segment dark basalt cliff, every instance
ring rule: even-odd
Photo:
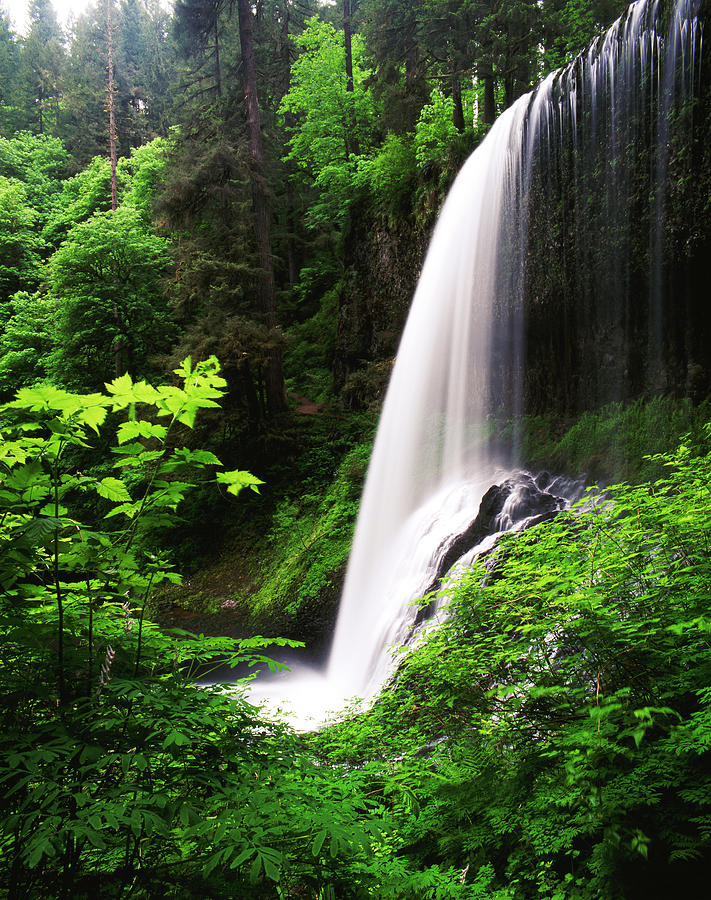
[[[711,55],[699,36],[693,66],[680,52],[675,77],[652,87],[643,76],[612,115],[609,100],[603,93],[596,112],[578,104],[577,128],[570,127],[563,141],[552,142],[534,163],[525,267],[526,356],[525,371],[525,407],[530,412],[576,413],[612,401],[663,394],[700,400],[711,391],[711,310],[709,283],[711,279]]]
[[[429,227],[400,223],[395,229],[373,223],[363,215],[354,219],[346,246],[346,269],[340,301],[335,353],[334,376],[335,386],[350,406],[359,408],[378,403],[386,386],[392,360],[395,355],[424,258],[429,238]]]
[[[608,115],[610,100],[601,94],[599,115],[579,105],[574,126],[560,125],[561,139],[541,147],[530,174],[525,251],[513,250],[513,260],[502,254],[501,267],[518,267],[523,274],[525,319],[524,394],[526,412],[572,416],[607,403],[663,394],[700,400],[711,392],[711,50],[700,39],[692,73],[677,67],[676,82],[661,86],[672,98],[660,104],[648,76],[639,76],[638,95],[632,90],[626,108],[615,107],[615,119]],[[335,387],[351,408],[377,406],[382,397],[426,250],[431,227],[402,222],[395,228],[374,224],[362,210],[354,218],[346,248],[346,269],[340,303],[334,370]],[[517,302],[518,292],[503,284],[499,299],[502,306]]]

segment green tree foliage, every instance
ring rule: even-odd
[[[225,0],[180,0],[176,3],[173,25],[176,40],[184,56],[193,63],[187,82],[198,96],[206,94],[219,99],[223,92],[223,63],[221,59],[221,47],[227,22],[232,12],[232,5]]]
[[[122,0],[118,8],[119,18],[116,30],[117,119],[121,153],[125,155],[129,148],[137,148],[159,136],[167,137],[170,122],[169,111],[173,100],[171,86],[176,74],[176,49],[172,40],[169,15],[165,7],[156,0]]]
[[[109,211],[111,207],[111,168],[108,156],[95,157],[81,172],[61,182],[61,191],[54,201],[53,209],[47,220],[43,234],[48,243],[55,248],[65,239],[73,226],[85,221],[96,213]],[[131,151],[130,155],[119,160],[117,168],[117,195],[119,205],[128,204],[140,215],[146,227],[150,230],[154,221],[153,206],[162,186],[166,163],[167,142],[162,139],[156,139],[150,143]]]
[[[4,9],[0,8],[0,135],[10,136],[23,125],[21,99],[19,95],[19,73],[20,47],[11,25],[9,15]]]
[[[166,140],[158,137],[152,141],[131,151],[130,156],[119,161],[118,170],[119,176],[127,178],[128,188],[123,203],[137,210],[147,227],[155,221],[154,207],[165,181],[170,143]]]
[[[419,167],[425,167],[434,162],[442,163],[449,157],[449,149],[456,136],[457,130],[453,120],[453,102],[451,97],[446,97],[439,88],[435,88],[432,92],[429,103],[421,111],[415,129],[415,154]]]
[[[600,30],[609,25],[629,6],[624,0],[559,0],[544,0],[542,7],[542,14],[544,61],[546,70],[558,69],[576,55],[584,51],[594,37]]]
[[[98,3],[91,7],[75,23],[66,65],[60,122],[58,131],[72,157],[74,171],[81,169],[94,157],[108,154],[108,126],[106,108],[107,92],[106,3]]]
[[[290,90],[282,100],[281,110],[294,116],[298,126],[289,141],[290,149],[288,158],[311,176],[321,199],[309,210],[309,219],[313,224],[342,221],[349,202],[352,179],[357,165],[356,146],[365,154],[372,145],[375,114],[374,104],[365,84],[369,72],[364,66],[364,48],[362,40],[355,34],[353,40],[353,93],[347,90],[343,33],[314,16],[295,41],[301,52],[292,66]]]
[[[63,180],[68,172],[69,156],[60,139],[46,135],[35,135],[28,131],[21,131],[8,138],[0,138],[0,175],[22,182],[30,205],[38,214],[38,226],[43,227],[57,203],[58,195],[63,187]]]
[[[51,0],[31,0],[29,11],[30,29],[22,45],[20,73],[27,122],[35,133],[56,133],[66,60],[64,45],[64,35],[58,23]]]
[[[167,136],[169,124],[168,113],[172,100],[170,85],[175,73],[175,55],[166,11],[156,3],[146,3],[141,0],[124,0],[114,6],[112,14],[113,24],[114,90],[118,154],[123,156],[159,135]],[[108,153],[108,126],[106,109],[107,73],[106,4],[102,2],[92,7],[80,16],[74,28],[64,81],[59,132],[71,154],[75,170],[84,166],[94,157]]]
[[[406,216],[411,212],[413,194],[417,186],[417,161],[416,152],[409,135],[397,135],[390,133],[377,153],[359,161],[355,184],[366,192],[373,212],[378,219],[394,223],[398,217]]]
[[[174,359],[189,352],[199,357],[214,354],[222,358],[230,388],[230,411],[234,413],[238,430],[252,430],[267,417],[263,390],[264,370],[269,352],[284,340],[278,330],[269,328],[260,320],[253,293],[253,285],[258,272],[253,256],[253,236],[247,152],[242,141],[234,144],[217,136],[213,144],[183,137],[166,171],[165,189],[159,200],[159,214],[178,238],[176,253],[176,274],[170,285],[170,293],[181,334]]]
[[[176,278],[171,289],[184,338],[176,351],[176,358],[188,353],[216,353],[223,361],[240,430],[259,431],[267,418],[283,411],[285,403],[280,361],[283,338],[279,327],[281,302],[295,276],[293,197],[284,186],[283,169],[273,167],[273,110],[265,116],[265,107],[279,97],[285,77],[282,53],[289,51],[289,14],[280,21],[284,3],[259,4],[256,17],[249,3],[238,11],[236,5],[187,2],[178,8],[175,25],[185,57],[179,113],[183,123],[177,135],[159,211],[173,231],[180,234]],[[272,188],[287,202],[274,210]],[[266,73],[256,66],[269,57]]]
[[[55,304],[42,290],[32,294],[19,290],[9,301],[4,331],[0,336],[0,394],[8,398],[20,387],[30,386],[47,378],[49,361],[54,347],[54,330]]]
[[[49,262],[49,292],[58,309],[56,325],[57,348],[51,367],[53,375],[69,387],[98,388],[115,370],[145,373],[149,356],[165,348],[169,336],[167,311],[162,289],[162,281],[170,261],[167,241],[152,234],[146,227],[136,209],[124,205],[114,212],[101,212],[76,225]]]
[[[26,190],[20,182],[0,176],[0,316],[7,319],[9,299],[16,291],[35,286],[39,276],[38,269],[40,262],[39,252],[42,246],[35,229],[37,214],[29,205]]]
[[[424,5],[422,0],[411,2],[404,0],[363,0],[358,11],[358,18],[367,49],[368,58],[372,60],[377,74],[373,88],[377,97],[382,99],[382,106],[385,128],[398,133],[412,130],[420,110],[431,89],[427,80],[427,63],[419,37],[419,24]]]

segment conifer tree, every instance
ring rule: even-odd
[[[21,107],[21,102],[18,92],[19,85],[18,80],[20,53],[19,45],[11,27],[9,16],[0,6],[0,135],[10,136],[24,125]]]
[[[29,8],[30,30],[22,46],[21,61],[21,79],[27,118],[31,128],[38,133],[55,133],[58,125],[60,99],[62,94],[66,55],[64,48],[64,35],[58,23],[51,0],[31,0]]]
[[[254,51],[254,43],[251,6],[248,0],[238,0],[238,11],[245,100],[247,109],[249,151],[252,168],[251,178],[254,230],[260,268],[259,279],[259,301],[265,324],[271,329],[277,326],[276,296],[270,234],[269,209],[264,178],[264,156],[262,146],[260,117]],[[270,350],[267,363],[266,386],[268,407],[272,414],[277,414],[287,409],[280,348],[276,346]]]

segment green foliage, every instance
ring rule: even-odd
[[[39,214],[42,225],[55,206],[62,185],[62,178],[66,175],[68,155],[61,141],[57,138],[44,134],[37,135],[25,131],[13,134],[12,138],[0,138],[0,175],[21,182],[26,190],[29,205]]]
[[[98,212],[108,212],[111,208],[111,173],[110,162],[107,157],[95,157],[81,172],[63,182],[61,195],[55,209],[49,218],[45,231],[46,239],[56,247],[64,239],[73,227],[87,220]],[[119,204],[123,200],[127,187],[127,173],[123,167],[117,173],[117,187]]]
[[[49,263],[50,295],[60,307],[56,326],[58,346],[51,363],[51,372],[56,379],[71,387],[96,388],[114,371],[130,370],[134,373],[145,373],[148,356],[166,346],[168,325],[167,310],[161,283],[169,262],[167,241],[152,234],[135,208],[123,205],[114,212],[97,213],[89,219],[74,226]]]
[[[430,96],[430,103],[423,108],[416,125],[415,134],[415,153],[418,166],[422,168],[430,164],[443,164],[448,158],[450,145],[458,133],[452,121],[453,109],[453,102],[451,97],[446,97],[439,88],[434,88]]]
[[[543,3],[544,29],[544,67],[547,72],[561,67],[585,49],[603,27],[608,26],[627,8],[628,4],[619,0],[563,0],[563,2],[552,2],[548,1]]]
[[[352,44],[354,91],[347,90],[343,33],[315,16],[308,20],[305,31],[294,40],[301,52],[292,66],[290,89],[281,101],[280,113],[294,115],[298,123],[289,141],[290,151],[286,158],[310,175],[319,193],[320,200],[309,210],[309,221],[313,225],[331,221],[341,222],[351,199],[352,182],[358,156],[372,145],[375,109],[365,84],[369,73],[364,64],[364,46],[358,35],[354,35]]]
[[[23,184],[0,175],[0,317],[6,318],[8,301],[11,295],[21,289],[34,287],[37,283],[38,277],[37,269],[40,262],[39,252],[42,245],[35,231],[36,213],[29,205],[26,191]]]
[[[22,43],[20,57],[20,88],[28,123],[33,132],[42,134],[56,128],[66,60],[64,45],[65,37],[58,23],[54,8],[50,0],[31,0],[28,6],[29,30]]]
[[[666,896],[677,891],[691,897],[700,889],[711,854],[711,796],[708,791],[710,642],[709,604],[711,493],[711,426],[706,427],[703,454],[693,454],[687,446],[660,460],[666,474],[653,485],[617,485],[600,495],[593,491],[576,510],[518,535],[505,536],[495,553],[480,561],[444,593],[453,617],[407,657],[394,683],[372,709],[326,731],[315,742],[332,758],[367,771],[389,801],[397,823],[389,850],[412,871],[436,865],[441,873],[449,870],[452,895],[461,881],[462,896],[578,898]],[[400,896],[418,896],[412,876],[403,879]]]
[[[163,185],[167,160],[167,152],[170,145],[165,139],[157,138],[151,142],[131,151],[130,157],[122,159],[119,163],[118,170],[127,178],[130,186],[125,199],[125,203],[136,209],[141,215],[147,227],[152,224],[154,217],[153,205]]]
[[[10,135],[21,128],[21,121],[20,98],[18,94],[18,76],[20,52],[19,42],[13,32],[9,14],[5,9],[0,9],[0,86],[0,134]]]
[[[412,135],[398,136],[390,133],[377,154],[370,158],[363,158],[358,162],[357,183],[363,182],[367,188],[373,209],[378,216],[392,220],[410,211],[416,180],[416,166],[417,150],[413,148]]]
[[[20,387],[30,386],[47,377],[47,363],[54,347],[54,331],[53,326],[55,310],[53,302],[43,293],[18,292],[11,299],[9,305],[9,318],[0,339],[0,392],[7,397]]]
[[[60,194],[56,199],[54,207],[45,227],[44,237],[55,246],[65,239],[73,227],[87,220],[99,212],[108,212],[111,208],[111,170],[110,161],[106,155],[94,157],[85,168],[75,175],[62,181]],[[140,216],[148,230],[153,223],[153,203],[163,181],[168,143],[163,139],[156,139],[130,152],[130,156],[119,159],[117,169],[117,196],[119,205],[130,205]]]
[[[555,429],[550,420],[542,417],[531,417],[525,420],[523,457],[528,465],[543,465],[574,473],[585,472],[590,480],[597,479],[608,481],[622,478],[635,482],[654,480],[663,474],[663,468],[656,454],[668,451],[677,444],[678,435],[691,429],[695,440],[700,439],[707,412],[706,404],[696,407],[689,402],[666,397],[658,397],[647,401],[641,399],[626,405],[614,402],[598,410],[587,412],[561,436],[555,437]]]
[[[181,895],[274,896],[274,882],[300,893],[304,885],[336,879],[340,861],[367,845],[375,829],[359,781],[336,783],[300,750],[292,734],[259,719],[241,697],[244,682],[231,694],[190,684],[216,660],[236,665],[274,664],[261,654],[265,639],[207,639],[182,632],[164,634],[144,618],[145,604],[155,585],[180,579],[145,540],[153,525],[171,516],[186,491],[221,464],[213,454],[180,446],[179,435],[191,426],[197,411],[216,406],[225,385],[214,359],[193,367],[188,359],[176,372],[183,386],[154,387],[125,376],[108,384],[106,394],[77,395],[49,386],[23,390],[1,410],[3,424],[0,448],[0,574],[1,596],[0,745],[2,896],[94,896],[99,878],[102,896],[124,896],[127,889],[151,897],[168,883],[187,885]],[[98,438],[109,414],[121,418],[114,452],[116,471],[129,474],[97,480],[73,469],[67,461]],[[79,494],[96,495],[108,524],[78,522],[73,508]],[[245,472],[231,472],[216,477],[230,488],[257,482]]]
[[[340,585],[349,551],[370,449],[370,441],[353,448],[345,457],[325,494],[303,494],[296,498],[287,498],[277,507],[267,539],[276,551],[272,564],[262,575],[262,582],[250,601],[253,616],[263,621],[267,617],[275,617],[283,623],[282,630],[293,630],[295,622],[320,614],[320,606],[328,607],[338,597]]]
[[[289,329],[286,335],[287,340],[284,359],[287,388],[291,391],[305,395],[310,401],[321,402],[329,400],[333,394],[331,366],[333,357],[336,334],[338,299],[337,290],[330,290],[322,296],[319,308],[315,315]],[[311,273],[302,271],[300,286],[305,296],[309,290],[309,281]],[[322,273],[314,273],[317,280]]]

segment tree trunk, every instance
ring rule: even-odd
[[[347,91],[352,93],[354,89],[352,55],[351,15],[351,7],[350,0],[343,0],[344,37],[345,49],[345,57],[347,81]]]
[[[495,87],[492,63],[489,60],[482,62],[479,69],[480,75],[484,83],[484,93],[483,112],[482,119],[483,123],[490,125],[494,122],[496,117],[495,98]]]
[[[351,18],[351,0],[343,0],[344,40],[345,47],[346,85],[347,92],[350,96],[351,101],[348,112],[347,130],[349,135],[346,142],[346,156],[350,156],[349,149],[354,155],[359,155],[359,142],[357,136],[356,120],[355,115],[352,49]]]
[[[465,123],[462,99],[461,81],[455,67],[453,65],[452,78],[453,119],[454,126],[459,133],[463,133],[465,129]]]
[[[114,212],[117,207],[117,179],[116,175],[117,161],[115,113],[115,99],[113,53],[112,0],[107,0],[106,6],[107,28],[107,41],[108,59],[107,63],[108,75],[107,101],[109,120],[109,137],[111,172],[111,207]]]
[[[265,185],[260,116],[258,103],[251,6],[249,0],[237,0],[245,99],[247,110],[249,145],[252,168],[251,182],[255,237],[260,268],[259,301],[265,324],[271,329],[277,328],[276,298],[269,223],[269,210]],[[275,347],[269,350],[265,375],[269,411],[273,416],[287,409],[280,347]]]

